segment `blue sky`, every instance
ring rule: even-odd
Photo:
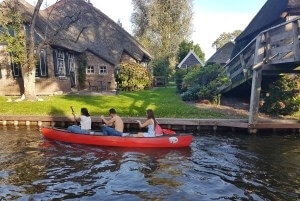
[[[267,0],[194,0],[193,32],[191,39],[196,43],[198,43],[206,55],[206,60],[216,51],[211,46],[215,39],[223,32],[231,32],[237,29],[243,30],[264,4]],[[130,20],[131,14],[133,11],[133,7],[130,0],[91,0],[91,3],[115,21],[120,20],[126,30],[130,33],[132,33],[132,28]],[[44,0],[48,5],[57,1],[55,0]],[[25,0],[32,4],[37,0]]]
[[[194,0],[194,7],[212,11],[217,12],[233,12],[238,13],[253,12],[257,12],[262,6],[266,1],[267,0]]]

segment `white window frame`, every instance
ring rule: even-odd
[[[69,67],[69,73],[72,72],[76,73],[75,72],[76,65],[75,60],[75,56],[74,55],[69,53],[68,61]]]
[[[106,66],[102,65],[104,66],[99,66],[99,75],[107,75],[108,74],[107,67],[108,66]],[[103,69],[104,68],[106,69]]]
[[[86,74],[95,74],[95,66],[91,65],[90,65],[88,66],[87,66],[86,70]],[[92,73],[92,71],[93,71],[93,72]]]
[[[57,50],[57,64],[58,76],[61,77],[65,77],[66,75],[65,57],[64,51],[60,50]],[[62,63],[62,67],[61,65]]]

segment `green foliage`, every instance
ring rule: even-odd
[[[229,83],[229,79],[223,67],[215,64],[213,65],[208,65],[204,67],[195,67],[188,72],[183,79],[183,85],[189,87],[189,90],[183,94],[182,93],[182,98],[185,100],[203,100],[205,99],[215,103],[219,102],[219,100],[220,94],[218,89],[222,86],[227,84]],[[186,97],[189,96],[191,97]]]
[[[236,30],[232,32],[224,32],[213,42],[212,47],[216,48],[217,49],[221,48],[223,46],[227,43],[231,41],[234,41],[237,36],[243,31],[240,30]]]
[[[183,79],[183,82],[185,86],[192,86],[194,85],[196,80],[197,80],[200,73],[201,70],[202,72],[201,66],[196,66],[188,68],[188,70],[185,69],[186,74]]]
[[[169,65],[169,60],[166,58],[157,58],[159,59],[154,59],[151,63],[152,68],[153,66],[153,75],[156,76],[167,76],[168,74],[168,67],[170,64]]]
[[[84,89],[85,88],[86,74],[87,61],[87,57],[85,53],[81,54],[78,58],[78,70],[77,68],[78,76],[79,88],[82,89]]]
[[[154,0],[132,0],[134,11],[131,17],[131,21],[134,29],[133,31],[134,35],[153,56],[155,58],[168,58],[170,64],[167,72],[172,74],[175,70],[178,49],[181,42],[190,36],[191,32],[192,12],[192,0],[174,0],[170,1]]]
[[[181,93],[181,91],[182,93],[184,88],[183,83],[183,79],[187,73],[187,70],[185,69],[177,69],[174,76],[176,86],[177,92]]]
[[[198,99],[198,95],[197,94],[200,88],[200,86],[196,85],[197,86],[193,87],[186,91],[181,94],[181,97],[183,101],[193,101]]]
[[[1,12],[0,13],[0,22],[1,26],[0,39],[0,43],[4,43],[6,46],[6,50],[11,56],[12,60],[16,63],[24,64],[26,61],[27,56],[26,47],[26,43],[23,25],[21,20],[21,16],[16,7],[12,6],[13,7],[9,7],[6,3],[2,3],[0,7]]]
[[[144,67],[139,64],[132,62],[122,62],[119,67],[120,67],[118,76],[116,80],[117,81],[120,88],[124,91],[136,91],[151,87],[152,81],[152,76],[148,69]]]
[[[263,101],[264,103],[262,107],[261,106],[261,111],[268,114],[277,115],[289,115],[299,111],[300,105],[300,99],[297,93],[296,89],[300,89],[299,88],[298,82],[300,78],[300,76],[289,76],[285,75],[287,76],[281,76],[280,79],[274,82],[269,89],[267,94],[262,95]]]
[[[199,44],[194,44],[194,42],[192,41],[188,42],[184,40],[184,41],[181,42],[179,46],[179,49],[177,57],[178,63],[182,61],[184,59],[191,49],[193,49],[193,50],[198,57],[203,61],[205,60],[205,55],[201,48]]]

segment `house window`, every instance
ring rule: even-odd
[[[94,74],[95,72],[94,66],[87,66],[86,71],[87,74]]]
[[[48,72],[46,61],[46,51],[42,49],[40,52],[38,59],[38,61],[36,67],[36,77],[46,77],[47,75],[47,70]]]
[[[12,63],[12,67],[13,77],[21,77],[21,71],[20,64],[14,63]]]
[[[58,76],[65,76],[66,74],[65,58],[65,55],[63,51],[61,50],[57,50],[57,66]]]
[[[105,66],[100,66],[99,68],[99,72],[100,76],[102,74],[107,74],[107,67]]]
[[[10,55],[11,61],[11,65],[13,77],[21,77],[21,65],[19,63],[15,63],[13,59],[12,55]]]
[[[69,60],[68,62],[69,66],[69,75],[71,72],[75,72],[75,59],[74,55],[69,53],[68,61]]]

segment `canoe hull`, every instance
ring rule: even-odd
[[[76,134],[63,130],[59,129],[44,127],[42,129],[42,133],[45,138],[64,142],[71,143],[81,144],[102,146],[121,147],[135,147],[158,148],[172,148],[187,147],[191,145],[192,139],[192,135],[181,135],[163,136],[151,138],[127,137],[107,136]]]

